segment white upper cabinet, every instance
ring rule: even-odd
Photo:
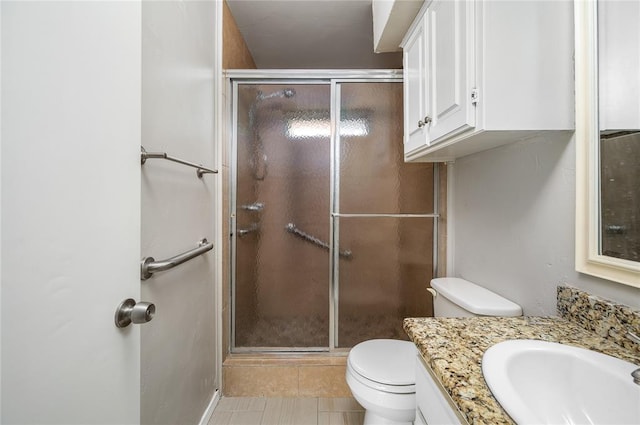
[[[425,3],[401,44],[404,50],[405,118],[405,161],[447,161],[514,141],[526,139],[544,131],[574,131],[573,68],[573,16],[572,1],[566,1],[434,0]]]
[[[474,81],[473,38],[469,35],[473,34],[473,2],[438,0],[432,2],[426,12],[425,29],[427,41],[427,69],[426,73],[428,96],[427,116],[425,120],[428,130],[430,140],[435,142],[443,137],[461,132],[475,126],[475,114],[471,104],[471,96]]]
[[[428,139],[424,121],[427,114],[427,90],[425,89],[427,82],[424,76],[426,75],[425,42],[424,25],[420,25],[415,29],[407,40],[404,46],[403,60],[404,92],[404,138],[405,152],[415,150],[420,148],[426,144]],[[424,20],[423,16],[420,20]]]

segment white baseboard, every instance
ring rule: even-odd
[[[218,403],[220,399],[220,391],[216,390],[213,395],[211,400],[204,412],[198,425],[207,425],[212,417],[214,410]]]

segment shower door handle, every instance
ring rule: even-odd
[[[289,223],[284,227],[287,231],[315,245],[323,248],[329,250],[330,248],[328,243],[324,242],[318,238],[307,233],[303,231],[298,228],[293,223]],[[339,251],[339,256],[345,258],[350,259],[352,256],[352,252],[349,250],[345,250],[343,251]]]

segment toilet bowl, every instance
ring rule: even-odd
[[[415,377],[414,364],[417,351],[414,344],[408,341],[385,339],[375,339],[363,342],[352,348],[348,356],[346,372],[346,379],[354,397],[365,409],[365,416],[364,425],[411,425],[415,417]]]
[[[414,422],[416,405],[415,396],[415,357],[418,351],[413,343],[406,341],[383,339],[374,339],[360,343],[352,348],[347,358],[346,379],[354,397],[365,409],[364,425],[410,425]],[[429,290],[434,296],[435,317],[506,316],[522,316],[522,310],[520,306],[480,286],[460,278],[440,278],[432,280]]]

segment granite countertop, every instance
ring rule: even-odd
[[[481,360],[484,352],[491,346],[503,341],[514,339],[533,339],[561,343],[589,349],[620,358],[640,365],[640,353],[632,351],[583,328],[573,322],[557,317],[474,317],[472,318],[408,318],[404,320],[404,329],[412,341],[416,344],[426,363],[431,369],[469,424],[510,424],[514,423],[492,395],[484,380],[481,369]]]

